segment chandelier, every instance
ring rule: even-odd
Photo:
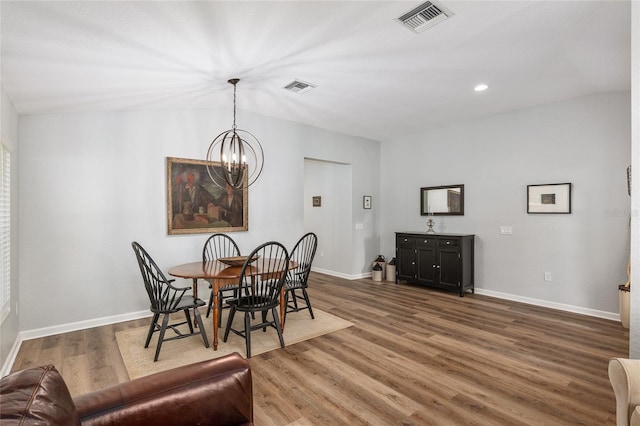
[[[222,187],[228,185],[236,189],[242,189],[244,185],[249,186],[253,184],[261,174],[264,162],[263,149],[256,137],[249,132],[236,127],[236,85],[240,80],[236,78],[227,81],[234,86],[233,109],[233,125],[231,129],[221,133],[211,142],[207,154],[207,170],[210,178],[217,186]],[[219,166],[211,163],[218,162]]]

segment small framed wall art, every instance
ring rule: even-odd
[[[560,183],[556,184],[527,185],[527,213],[532,214],[547,214],[551,213],[560,214],[567,214],[571,213],[571,183]]]
[[[366,209],[371,209],[371,196],[366,195],[364,196],[363,197],[363,208]]]
[[[312,206],[315,207],[321,207],[321,196],[313,196],[312,199]]]

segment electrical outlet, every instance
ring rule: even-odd
[[[552,273],[550,272],[545,272],[544,275],[544,280],[549,282],[552,281]]]
[[[511,226],[500,226],[500,234],[503,235],[511,235],[513,232],[513,230]]]

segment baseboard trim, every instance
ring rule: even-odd
[[[327,275],[336,277],[349,280],[353,280],[366,278],[371,276],[371,272],[355,275],[344,274],[344,273],[324,269],[320,268],[312,267],[312,271]]]
[[[3,377],[9,373],[17,356],[22,341],[64,333],[128,321],[151,317],[151,313],[149,310],[141,311],[118,315],[99,318],[47,327],[19,332],[0,373]]]
[[[620,321],[620,314],[609,312],[586,308],[572,305],[553,302],[505,293],[477,288],[475,288],[475,293],[492,297],[514,301],[544,307],[575,313],[611,320],[616,321]]]
[[[80,330],[112,324],[149,317],[151,317],[151,313],[148,309],[144,311],[140,311],[124,314],[93,319],[65,324],[26,331],[19,333],[20,340],[27,340]]]

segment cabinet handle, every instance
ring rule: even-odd
[[[428,240],[424,240],[424,243],[428,243]]]
[[[446,244],[449,245],[450,243],[450,241],[447,241]]]
[[[410,263],[413,265],[415,265],[415,262]]]
[[[433,264],[433,268],[436,268],[436,266],[437,265]]]
[[[405,237],[404,242],[407,242],[409,240],[406,238]]]
[[[436,268],[439,269],[440,269],[440,265],[437,265]]]

